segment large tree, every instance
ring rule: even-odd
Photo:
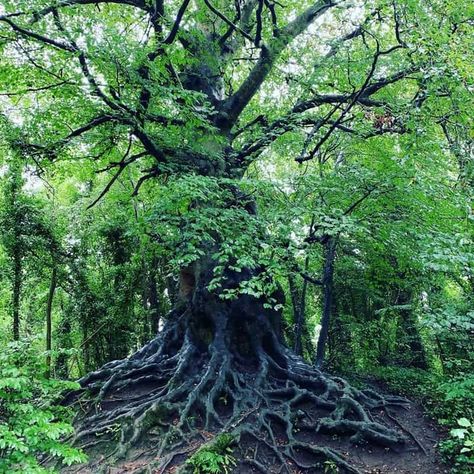
[[[384,135],[407,135],[416,143],[423,107],[437,120],[443,111],[433,107],[433,99],[451,97],[463,81],[466,70],[444,82],[439,78],[449,71],[450,52],[440,47],[468,36],[472,24],[459,16],[460,5],[409,0],[350,2],[332,0],[304,1],[284,6],[273,0],[101,0],[17,1],[3,0],[2,29],[4,108],[22,128],[22,138],[14,144],[43,171],[51,163],[64,170],[72,163],[92,162],[96,170],[111,174],[108,183],[90,200],[96,206],[128,168],[135,169],[135,195],[145,184],[160,183],[173,188],[159,206],[151,235],[164,245],[177,244],[175,263],[179,268],[179,296],[159,335],[128,359],[111,362],[81,380],[84,391],[74,396],[93,400],[78,427],[77,439],[94,444],[104,441],[118,423],[122,434],[115,454],[124,455],[153,428],[165,427],[156,451],[162,469],[200,429],[232,431],[251,438],[272,453],[267,458],[246,460],[264,472],[270,468],[272,457],[283,466],[289,461],[308,468],[328,458],[351,472],[357,472],[336,451],[324,446],[311,446],[295,435],[298,428],[352,435],[353,439],[393,446],[404,442],[400,433],[373,420],[368,410],[388,404],[403,404],[402,400],[352,388],[345,381],[319,371],[291,353],[282,342],[280,325],[282,294],[269,269],[272,263],[264,242],[269,231],[261,224],[253,193],[241,182],[259,157],[271,158],[276,146],[301,167],[337,149],[340,139],[372,140]],[[285,442],[279,443],[274,423],[283,428]],[[313,454],[309,465],[298,453],[302,450]],[[335,155],[339,163],[345,161],[343,152]],[[303,404],[317,419],[301,411]],[[465,53],[459,47],[453,62]],[[312,228],[310,238],[317,238],[317,228]],[[291,235],[281,245],[291,247]]]

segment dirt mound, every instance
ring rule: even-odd
[[[449,472],[449,467],[442,463],[436,449],[436,444],[442,439],[443,434],[433,421],[425,416],[421,407],[413,401],[408,408],[377,409],[370,412],[373,419],[401,432],[408,438],[404,446],[398,449],[391,449],[365,443],[355,445],[346,437],[317,433],[312,430],[302,430],[295,434],[295,438],[301,442],[301,446],[323,446],[340,453],[349,464],[362,474],[440,474]],[[271,451],[260,442],[256,442],[251,436],[243,435],[237,445],[233,447],[233,455],[236,459],[237,465],[229,471],[238,474],[261,473],[287,473],[291,474],[318,473],[332,474],[346,472],[328,462],[319,468],[305,468],[313,463],[311,450],[300,449],[297,453],[298,466],[293,463],[281,464]],[[86,466],[65,469],[63,473],[94,474],[101,472],[105,474],[142,473],[165,474],[176,474],[185,471],[185,462],[199,447],[213,439],[215,434],[204,431],[201,435],[201,440],[197,440],[177,453],[165,469],[155,467],[159,460],[153,456],[154,440],[148,440],[143,447],[131,453],[128,460],[112,466],[104,456],[99,456]],[[285,445],[285,430],[278,431],[278,427],[273,427],[278,436],[277,442]],[[306,416],[311,417],[317,414],[307,412]]]

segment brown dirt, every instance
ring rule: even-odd
[[[302,431],[296,436],[301,440],[315,445],[332,447],[342,453],[347,461],[365,474],[446,474],[450,471],[449,467],[442,463],[436,449],[437,444],[443,437],[443,433],[432,420],[425,416],[420,405],[412,401],[409,409],[391,409],[389,414],[382,410],[371,412],[374,418],[405,433],[409,441],[402,450],[396,451],[371,445],[353,445],[347,438]],[[150,442],[148,449],[135,451],[129,460],[113,467],[106,467],[106,460],[100,458],[91,465],[64,470],[65,473],[90,474],[102,473],[107,474],[138,474],[142,473],[159,474],[176,474],[180,467],[201,443],[199,442],[183,450],[183,454],[177,457],[164,473],[152,467],[154,459],[150,454],[149,448],[154,445]],[[245,461],[255,458],[255,443],[243,437],[238,447],[234,448],[234,456],[238,459],[237,467],[228,471],[237,474],[262,473]],[[288,465],[290,474],[323,473],[324,469],[319,470],[309,469],[304,470]],[[276,462],[267,474],[284,472]],[[309,454],[301,452],[299,459],[311,461]],[[257,457],[265,456],[264,448],[258,446]],[[211,433],[204,433],[202,442],[213,437]],[[331,474],[343,471],[327,470]],[[284,444],[284,434],[280,440]]]

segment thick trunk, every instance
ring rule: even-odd
[[[373,420],[365,410],[381,407],[388,403],[405,404],[404,400],[392,397],[387,398],[370,391],[356,391],[342,379],[325,375],[288,350],[280,341],[281,313],[268,307],[266,298],[242,294],[231,300],[221,298],[217,292],[207,289],[214,278],[216,243],[214,248],[207,248],[205,257],[180,271],[176,301],[157,337],[127,359],[111,362],[80,380],[82,390],[69,396],[72,402],[81,396],[81,403],[88,407],[78,422],[76,440],[90,447],[110,440],[110,435],[120,430],[120,440],[113,445],[114,451],[105,457],[123,458],[134,446],[148,442],[146,449],[155,451],[157,472],[169,473],[168,467],[185,446],[195,446],[202,441],[202,432],[230,433],[237,438],[244,437],[261,452],[270,449],[264,460],[255,460],[261,472],[270,472],[289,463],[300,466],[304,463],[298,453],[304,450],[311,452],[313,461],[305,466],[310,470],[318,470],[327,459],[349,472],[358,473],[340,454],[329,448],[309,445],[296,434],[304,430],[315,430],[330,437],[336,434],[349,434],[354,441],[367,441],[389,446],[401,444],[405,438],[395,431]],[[242,268],[238,273],[227,268],[224,272],[224,279],[220,291],[237,289],[242,282],[258,275],[263,269]],[[276,303],[283,303],[283,294],[280,290],[271,296]],[[248,212],[255,212],[254,203],[243,203]],[[236,190],[236,202],[243,201]],[[298,304],[301,315],[305,308]],[[304,330],[301,318],[300,331]]]
[[[156,453],[157,472],[168,472],[169,463],[187,446],[202,442],[201,433],[211,432],[228,433],[270,450],[271,455],[257,460],[264,472],[272,472],[279,465],[302,462],[297,453],[301,450],[310,450],[314,459],[307,469],[318,469],[326,459],[341,467],[342,472],[359,473],[339,453],[326,447],[310,446],[296,434],[302,430],[316,430],[329,439],[335,434],[350,434],[354,441],[367,441],[388,446],[401,444],[405,440],[399,433],[371,419],[365,411],[391,404],[405,404],[404,400],[393,397],[385,398],[371,391],[359,391],[352,388],[342,379],[328,376],[308,365],[281,344],[275,324],[280,314],[264,306],[265,300],[242,294],[230,302],[207,290],[207,285],[213,275],[213,261],[208,257],[181,271],[179,303],[168,316],[163,329],[158,336],[128,359],[111,362],[80,380],[82,390],[70,396],[70,402],[81,396],[81,405],[90,407],[78,425],[76,440],[88,448],[110,440],[106,433],[113,433],[120,425],[121,435],[108,457],[122,458],[135,446],[144,444]],[[244,279],[255,275],[254,271],[227,272],[226,288],[234,288]],[[285,439],[284,444],[276,440],[277,436]],[[280,302],[282,295],[272,295]],[[89,405],[84,399],[91,397]]]
[[[209,292],[207,286],[214,277],[214,268],[215,262],[210,258],[205,258],[180,271],[178,306],[188,307],[189,315],[189,335],[196,346],[206,349],[216,338],[220,340],[219,345],[223,344],[238,357],[257,357],[260,346],[265,343],[260,339],[267,337],[266,343],[275,343],[274,338],[279,339],[281,313],[272,309],[264,308],[265,299],[257,299],[248,295],[241,295],[236,300],[225,301],[217,294]],[[222,290],[236,289],[242,281],[255,277],[255,272],[244,269],[240,272],[226,271]],[[278,303],[283,303],[283,293],[272,295]]]
[[[321,321],[321,329],[317,345],[315,364],[319,369],[324,363],[325,352],[329,329],[331,314],[331,310],[333,302],[333,284],[334,265],[336,246],[337,242],[335,237],[329,237],[325,244],[325,253],[323,275],[323,311]]]

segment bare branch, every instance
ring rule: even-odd
[[[40,10],[32,13],[33,17],[32,23],[39,21],[42,18],[54,12],[54,10],[77,5],[98,5],[104,3],[110,3],[127,5],[136,7],[142,10],[149,12],[150,10],[145,1],[141,0],[63,0]]]
[[[174,24],[167,37],[163,42],[165,44],[172,44],[179,30],[180,24],[184,15],[185,12],[190,2],[190,0],[184,0],[179,10],[178,11]]]
[[[318,142],[311,152],[305,157],[300,157],[295,160],[299,163],[312,159],[317,152],[320,148],[329,138],[337,127],[341,122],[345,116],[351,109],[356,103],[359,97],[363,94],[375,72],[377,64],[381,54],[380,49],[379,43],[376,39],[376,51],[368,74],[362,86],[358,92],[354,95],[340,115],[336,120],[329,128],[322,138]]]
[[[18,91],[12,92],[0,93],[0,96],[5,96],[9,97],[21,95],[32,92],[40,92],[49,90],[58,87],[68,84],[69,85],[76,85],[76,83],[72,82],[69,80],[62,80],[62,81],[44,86],[33,88],[28,88]]]
[[[146,181],[159,175],[161,170],[157,169],[153,169],[153,170],[146,174],[142,176],[141,176],[136,185],[132,194],[132,196],[134,196],[138,195],[138,193],[141,187],[144,183]]]
[[[209,9],[217,16],[222,20],[234,30],[238,31],[240,33],[247,39],[253,43],[254,39],[238,26],[235,24],[216,8],[211,4],[209,0],[204,0],[204,2]]]
[[[259,47],[262,39],[263,20],[262,17],[264,4],[264,0],[258,0],[258,4],[256,12],[256,26],[255,41],[254,39],[255,46]]]
[[[360,204],[368,198],[375,190],[376,189],[371,187],[358,199],[351,205],[349,207],[346,211],[344,211],[343,215],[348,215],[352,213]]]
[[[72,131],[71,133],[61,140],[61,143],[65,143],[72,139],[81,135],[86,132],[91,130],[96,127],[103,124],[117,119],[118,118],[108,115],[103,115],[98,117],[97,117],[78,129]]]

